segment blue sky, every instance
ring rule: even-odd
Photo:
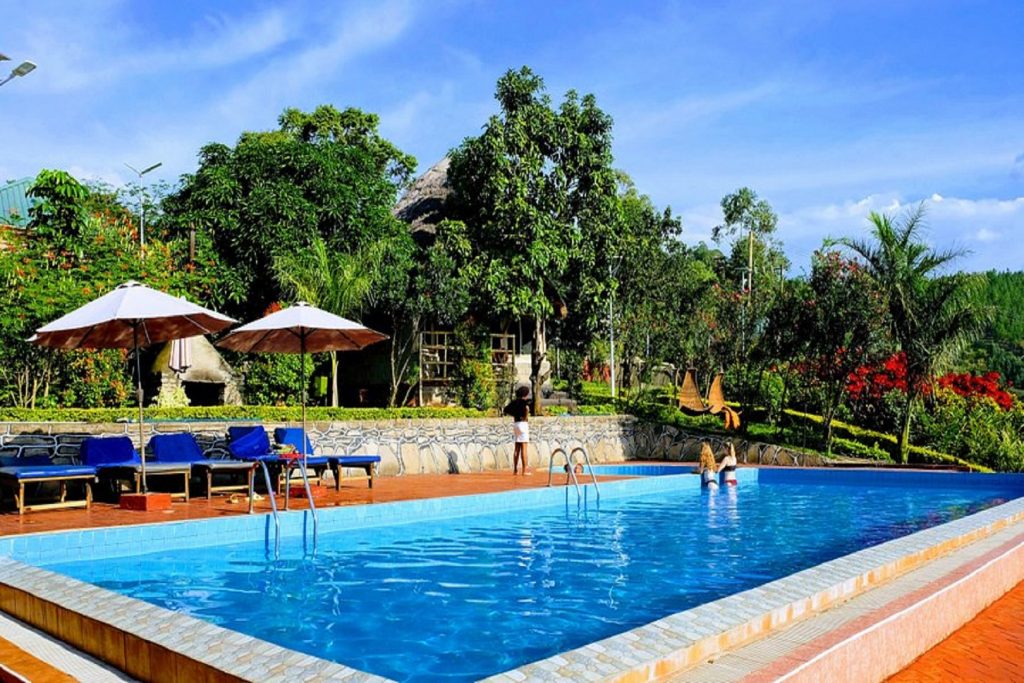
[[[0,182],[53,167],[118,184],[132,179],[125,162],[137,167],[164,162],[149,178],[172,181],[195,168],[196,151],[206,141],[234,142],[241,131],[272,128],[285,106],[309,109],[322,102],[379,112],[383,133],[418,159],[423,172],[494,113],[493,84],[505,69],[528,65],[543,76],[556,102],[568,88],[591,93],[615,120],[615,165],[631,174],[640,189],[682,216],[686,242],[700,241],[720,219],[720,197],[744,185],[754,188],[780,215],[779,236],[799,273],[824,237],[861,234],[869,210],[898,211],[925,201],[933,244],[971,250],[958,264],[965,269],[1024,269],[1024,1],[805,2],[496,2],[455,0],[354,2],[20,2],[0,1],[4,23],[0,51],[12,57],[0,69],[30,58],[39,69],[0,88]]]

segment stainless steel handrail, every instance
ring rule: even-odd
[[[289,510],[291,475],[292,468],[299,470],[310,509],[311,514],[313,521],[313,552],[316,552],[318,537],[318,517],[311,491],[307,473],[305,465],[301,464],[295,463],[286,463],[283,468],[285,495],[285,510]]]
[[[318,534],[318,517],[315,505],[311,491],[308,476],[305,465],[299,467],[303,482],[313,522],[313,553],[316,554]]]
[[[571,456],[563,448],[559,447],[551,451],[548,470],[549,474],[547,487],[550,487],[551,485],[555,455],[560,452],[566,457],[566,467],[569,475],[575,487],[578,497],[578,501],[582,499],[582,495],[577,477],[571,460]]]
[[[269,499],[271,506],[273,519],[275,526],[275,559],[279,557],[280,551],[280,524],[279,515],[274,492],[274,488],[271,483],[271,477],[265,461],[259,460],[264,476]],[[249,498],[250,502],[250,512],[252,509],[252,503],[255,493],[254,478],[250,480]]]
[[[582,452],[587,471],[590,473],[598,501],[600,498],[600,492],[598,482],[587,452],[583,446],[577,446],[570,451],[570,457],[577,452]]]

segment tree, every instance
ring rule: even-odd
[[[496,96],[502,113],[491,117],[480,136],[467,139],[452,152],[449,179],[454,217],[465,222],[479,274],[479,301],[496,315],[534,320],[531,368],[535,411],[539,411],[543,364],[546,358],[546,321],[553,314],[555,301],[575,309],[572,314],[596,319],[595,300],[604,300],[610,279],[606,260],[614,234],[616,202],[616,176],[611,166],[611,118],[597,107],[595,97],[569,91],[560,107],[555,111],[540,77],[526,67],[506,73],[497,83]]]
[[[731,369],[729,376],[735,380],[734,389],[744,403],[759,401],[765,374],[765,365],[770,359],[758,350],[775,299],[783,288],[785,272],[789,265],[779,242],[772,237],[776,227],[777,217],[770,205],[749,188],[744,187],[724,197],[721,202],[724,222],[713,230],[712,237],[717,244],[728,236],[735,236],[730,248],[729,257],[719,261],[719,287],[711,344],[717,363]]]
[[[218,305],[239,317],[255,317],[280,298],[279,284],[267,278],[277,254],[298,253],[319,237],[333,252],[353,252],[381,239],[387,239],[406,229],[390,214],[398,193],[414,169],[415,161],[378,134],[378,117],[353,108],[340,111],[324,104],[309,114],[290,108],[280,116],[278,131],[242,133],[234,147],[212,142],[199,151],[200,166],[195,174],[185,176],[180,190],[164,200],[165,222],[180,232],[194,228],[209,235],[218,257]]]
[[[322,237],[316,236],[309,247],[294,252],[280,253],[274,258],[274,273],[283,290],[310,304],[343,317],[360,316],[380,276],[385,253],[388,247],[387,241],[376,242],[351,253],[338,252],[330,249]],[[331,377],[331,406],[339,406],[337,352],[331,350],[329,354]]]
[[[978,278],[961,273],[939,276],[941,269],[963,254],[958,251],[935,252],[922,240],[923,222],[923,207],[899,217],[871,212],[872,242],[843,238],[837,242],[863,259],[867,272],[885,296],[891,331],[906,359],[907,387],[906,398],[901,412],[899,442],[900,460],[907,463],[913,405],[940,362],[977,336],[986,317],[985,311],[971,305]]]
[[[478,275],[465,225],[457,221],[444,220],[437,225],[434,243],[422,249],[411,239],[395,240],[386,255],[385,265],[371,304],[375,312],[385,318],[392,332],[389,342],[389,364],[390,385],[388,406],[405,405],[419,380],[418,341],[425,319],[437,324],[456,325],[468,312]],[[404,387],[404,395],[398,396]]]
[[[628,179],[624,179],[620,190],[618,266],[615,272],[616,338],[621,346],[625,380],[629,382],[634,376],[644,380],[661,361],[683,366],[705,356],[706,336],[699,311],[707,305],[710,288],[716,277],[711,267],[677,239],[683,225],[668,209],[659,213],[647,196],[640,194]],[[637,359],[642,359],[641,368],[633,368]]]
[[[777,350],[780,356],[797,360],[804,380],[813,391],[823,418],[822,435],[826,452],[831,453],[833,435],[832,428],[836,413],[845,398],[848,380],[851,374],[871,358],[884,335],[884,310],[877,288],[861,264],[844,258],[836,251],[820,251],[813,254],[811,275],[805,287],[798,290],[804,295],[796,300],[795,315],[772,316],[766,337],[777,337],[785,341]],[[773,327],[783,328],[776,332]]]
[[[100,296],[128,279],[140,280],[160,290],[184,294],[205,303],[213,286],[183,266],[183,259],[171,245],[155,239],[140,256],[136,225],[127,209],[102,190],[95,193],[64,171],[41,171],[30,193],[42,201],[33,208],[31,225],[23,235],[10,235],[10,249],[0,250],[0,284],[5,290],[5,305],[0,308],[0,400],[20,406],[54,405],[79,406],[119,405],[129,397],[131,384],[126,373],[124,352],[114,350],[61,354],[24,342],[37,328]]]

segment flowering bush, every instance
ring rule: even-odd
[[[1001,410],[1007,411],[1012,409],[1014,405],[1014,396],[1000,386],[1001,375],[997,372],[989,372],[983,375],[974,375],[970,373],[950,373],[939,378],[936,383],[939,388],[949,390],[961,397],[969,400],[990,399],[995,402]]]
[[[1024,471],[1024,408],[1011,402],[1005,409],[990,396],[965,396],[951,388],[939,387],[934,392],[929,410],[922,412],[919,419],[921,436],[934,448],[987,466],[1000,471]]]

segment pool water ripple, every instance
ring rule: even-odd
[[[609,501],[599,511],[549,508],[324,534],[316,557],[292,555],[284,542],[282,559],[267,559],[264,543],[246,543],[97,561],[50,565],[56,571],[288,647],[398,680],[473,680],[561,652],[790,574],[821,562],[989,507],[1017,494],[995,489],[913,489],[745,483],[712,495],[700,492],[689,478],[682,478],[680,490]]]

